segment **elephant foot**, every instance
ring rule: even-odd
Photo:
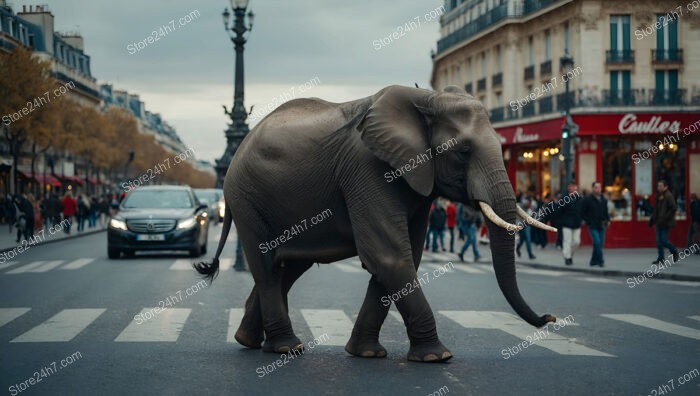
[[[262,341],[264,340],[263,331],[254,331],[246,329],[242,327],[239,327],[234,336],[234,337],[238,343],[246,347],[253,349],[257,349],[261,348]]]
[[[379,343],[377,339],[362,339],[353,335],[345,346],[345,350],[352,355],[360,357],[373,358],[383,358],[387,356],[387,350]]]
[[[422,344],[414,345],[412,344],[407,355],[407,359],[410,361],[425,362],[435,363],[436,362],[443,362],[448,360],[453,356],[449,350],[438,341],[436,344]]]
[[[276,337],[272,339],[266,339],[263,344],[262,348],[263,352],[274,353],[287,353],[291,351],[303,351],[304,349],[303,343],[294,335],[284,335]]]

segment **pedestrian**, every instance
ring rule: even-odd
[[[78,198],[77,205],[77,228],[78,232],[84,231],[85,222],[88,219],[90,203],[86,198],[84,194],[80,194]]]
[[[40,209],[39,203],[34,197],[31,193],[27,195],[27,199],[32,207],[33,216],[31,222],[30,233],[33,234],[35,230],[40,230],[43,226],[43,221]]]
[[[99,211],[100,223],[102,227],[106,227],[107,221],[109,217],[109,197],[106,195],[102,195],[104,196],[101,196],[98,204],[99,208]]]
[[[688,232],[687,247],[689,248],[695,244],[700,243],[700,202],[697,193],[691,194],[690,211],[690,222]],[[695,252],[695,254],[700,254],[700,250]]]
[[[48,202],[47,206],[48,210],[48,214],[50,218],[52,226],[58,225],[61,221],[62,204],[58,197],[56,193],[51,193]]]
[[[581,203],[581,214],[582,220],[586,223],[593,245],[593,250],[589,265],[594,266],[604,267],[603,246],[604,248],[606,230],[610,221],[607,201],[602,194],[602,186],[600,182],[596,181],[592,183],[592,193],[586,196]]]
[[[450,252],[454,254],[454,244],[455,236],[454,231],[456,224],[457,206],[452,202],[447,200],[446,213],[446,225],[449,232],[450,238]]]
[[[442,251],[446,250],[444,246],[444,234],[446,219],[446,213],[442,203],[439,198],[435,204],[434,209],[430,212],[429,219],[429,238],[432,238],[432,252],[437,252],[438,246],[438,240]]]
[[[531,228],[529,225],[524,225],[522,229],[518,231],[519,239],[516,249],[516,253],[518,257],[521,257],[521,248],[523,244],[525,244],[529,259],[531,260],[536,258],[532,251]],[[535,215],[534,207],[534,203],[529,197],[523,196],[521,203],[521,207],[531,216]]]
[[[88,211],[88,227],[93,229],[96,225],[97,217],[99,208],[98,206],[98,202],[96,197],[91,197],[93,198],[89,198],[89,203],[90,205]]]
[[[464,254],[471,245],[475,262],[477,262],[481,256],[478,251],[478,246],[476,233],[477,229],[477,225],[481,224],[481,216],[479,212],[468,206],[460,203],[457,212],[457,225],[461,232],[465,235],[466,239],[458,255],[460,261],[464,262]]]
[[[61,202],[62,207],[62,211],[63,217],[66,222],[65,231],[68,234],[70,234],[73,218],[77,212],[77,202],[73,197],[71,192],[67,191],[64,196]]]
[[[9,192],[4,199],[2,207],[4,215],[5,221],[7,221],[9,229],[9,233],[12,233],[16,220],[16,209],[13,198]]]
[[[28,240],[31,238],[32,234],[34,219],[34,215],[33,208],[26,196],[17,194],[15,197],[14,202],[16,213],[15,217],[16,219],[17,236],[16,241],[18,243],[22,240]]]
[[[678,251],[671,243],[668,238],[669,231],[677,224],[675,219],[677,207],[674,196],[668,188],[666,180],[660,180],[657,184],[657,189],[656,204],[649,222],[650,227],[655,226],[656,241],[658,254],[656,259],[652,264],[661,264],[664,260],[664,249],[667,248],[671,252],[673,261],[677,263],[679,259]]]
[[[560,222],[562,229],[563,236],[562,241],[562,253],[566,265],[573,265],[573,254],[580,244],[580,230],[582,221],[581,214],[581,200],[578,194],[578,185],[574,182],[570,182],[568,186],[568,192],[571,199],[568,203],[566,203],[557,210],[560,212]]]

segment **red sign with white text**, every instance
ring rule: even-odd
[[[573,120],[579,127],[578,135],[623,135],[658,134],[667,134],[674,133],[678,130],[683,131],[688,127],[689,133],[700,133],[700,113],[619,113],[617,114],[573,115]]]
[[[565,121],[565,117],[561,117],[555,119],[533,123],[495,129],[503,146],[508,145],[529,143],[533,143],[551,140],[557,140],[561,139],[561,131]]]

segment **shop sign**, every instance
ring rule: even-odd
[[[623,134],[655,134],[653,133],[662,134],[669,133],[677,131],[681,125],[681,121],[675,120],[666,120],[661,116],[652,116],[647,122],[639,121],[634,113],[627,113],[620,121],[618,125],[618,131]]]

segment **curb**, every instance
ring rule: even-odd
[[[590,274],[595,274],[605,276],[613,276],[634,277],[642,275],[646,273],[646,271],[637,273],[628,271],[616,270],[609,269],[597,270],[585,268],[581,268],[560,266],[554,266],[546,264],[536,263],[528,263],[516,261],[516,264],[539,269],[575,272]],[[700,282],[700,276],[699,276],[665,273],[661,272],[654,274],[651,278],[677,280],[678,281],[683,281]]]
[[[47,244],[55,243],[67,240],[78,238],[85,236],[91,235],[106,231],[108,229],[106,228],[102,229],[96,230],[81,232],[83,233],[77,234],[72,235],[72,236],[54,239],[49,239],[36,244],[30,246],[39,246]],[[0,248],[0,253],[8,252],[17,248],[17,246],[21,246],[21,241],[20,244],[7,248]]]

